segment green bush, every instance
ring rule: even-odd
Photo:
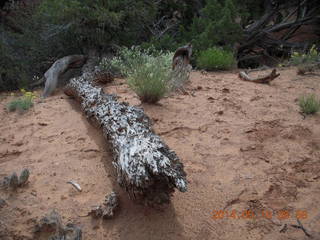
[[[215,47],[208,49],[204,51],[199,52],[199,55],[197,59],[197,66],[200,68],[208,70],[227,70],[232,68],[235,64],[235,59],[232,53],[228,51]]]
[[[196,51],[198,50],[200,51],[205,50],[211,47],[218,46],[222,46],[226,48],[232,49],[235,43],[241,39],[242,35],[242,30],[240,24],[236,22],[236,18],[240,16],[233,0],[226,0],[222,1],[214,0],[207,0],[204,8],[200,12],[200,16],[194,17],[193,21],[190,27],[185,29],[184,38],[191,41]]]
[[[143,102],[155,103],[171,91],[173,88],[171,79],[172,79],[171,63],[173,55],[173,53],[169,52],[156,51],[154,48],[144,49],[138,46],[134,46],[130,48],[122,48],[119,52],[117,56],[110,60],[108,59],[103,59],[100,64],[100,66],[103,70],[112,69],[116,69],[123,76],[127,77],[127,81],[130,88],[132,88]]]
[[[299,100],[299,105],[301,109],[302,112],[306,114],[314,114],[318,112],[319,112],[320,108],[320,101],[317,99],[316,98],[314,94],[310,94],[310,95],[300,97]]]
[[[21,112],[30,109],[33,105],[33,100],[37,97],[31,92],[27,92],[23,89],[21,89],[21,92],[24,94],[20,97],[10,102],[7,107],[8,111],[12,112],[13,111],[17,110]]]

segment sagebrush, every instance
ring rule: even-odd
[[[172,63],[173,53],[168,51],[158,51],[154,48],[144,49],[138,46],[134,46],[130,48],[122,48],[118,53],[118,55],[110,60],[106,58],[101,61],[100,66],[103,70],[112,70],[117,72],[126,78],[129,86],[139,97],[144,102],[155,103],[171,92],[181,87],[185,83],[189,76],[187,71],[181,71],[178,73],[172,70]]]

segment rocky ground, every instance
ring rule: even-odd
[[[82,228],[84,239],[136,240],[151,239],[208,239],[235,240],[250,239],[311,239],[301,228],[293,227],[299,218],[305,230],[315,239],[319,239],[320,219],[320,114],[304,118],[299,112],[297,97],[310,92],[320,96],[320,75],[297,76],[295,68],[278,69],[281,75],[269,85],[257,84],[239,80],[236,72],[192,73],[190,82],[186,88],[189,94],[185,95],[177,93],[160,101],[157,105],[142,104],[121,78],[104,87],[105,92],[119,94],[119,100],[142,107],[154,122],[154,129],[178,155],[184,164],[190,188],[187,193],[175,193],[169,206],[162,209],[152,209],[133,203],[122,189],[118,187],[113,169],[111,152],[98,129],[88,123],[77,102],[60,92],[42,102],[38,100],[31,110],[23,114],[7,112],[5,106],[14,97],[2,94],[0,114],[0,179],[15,171],[19,173],[26,167],[31,173],[28,184],[14,191],[0,189],[0,197],[7,203],[0,206],[0,239],[36,239],[33,235],[34,225],[54,208],[59,212],[64,223],[73,222]],[[121,208],[112,220],[95,220],[90,217],[83,217],[93,205],[99,205],[113,189],[120,195]],[[67,182],[72,180],[80,184],[83,190],[79,192]]]

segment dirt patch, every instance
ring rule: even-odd
[[[34,239],[33,232],[36,222],[55,208],[62,217],[62,222],[73,222],[82,228],[83,239],[235,239],[306,239],[302,230],[289,226],[296,223],[297,213],[308,213],[301,220],[303,226],[315,235],[320,227],[319,201],[320,161],[320,115],[305,118],[300,114],[296,100],[301,94],[312,93],[320,95],[320,82],[316,75],[300,77],[296,75],[296,69],[279,69],[281,75],[269,85],[251,83],[239,80],[236,73],[221,72],[204,74],[193,72],[187,90],[190,95],[174,94],[164,99],[157,105],[141,104],[138,98],[128,87],[123,79],[118,79],[104,88],[105,92],[119,94],[119,100],[143,107],[154,123],[154,129],[178,155],[184,164],[188,175],[189,189],[187,193],[175,193],[169,206],[161,210],[150,209],[133,203],[124,191],[118,187],[112,165],[111,151],[106,145],[100,132],[88,122],[77,103],[61,93],[37,103],[32,110],[24,114],[8,113],[4,108],[11,96],[1,97],[0,122],[0,178],[28,167],[31,173],[29,184],[14,191],[0,190],[0,197],[8,203],[0,209],[0,239]],[[92,206],[101,203],[106,195],[113,190],[120,194],[121,210],[113,220],[93,220],[89,217],[78,217],[86,214]],[[66,182],[72,180],[78,182],[83,190],[79,192]],[[248,216],[247,210],[253,211],[254,217]],[[281,211],[289,214],[285,219]],[[271,217],[263,216],[267,212]]]

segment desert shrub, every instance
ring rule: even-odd
[[[314,114],[318,112],[319,112],[320,108],[320,101],[316,98],[314,94],[310,94],[310,95],[300,97],[299,100],[299,105],[301,109],[301,111],[305,114]]]
[[[11,112],[16,110],[21,111],[25,111],[29,109],[33,106],[33,101],[36,97],[36,95],[34,93],[26,91],[23,89],[21,89],[22,95],[22,96],[12,101],[8,104],[7,109]]]
[[[293,65],[306,65],[318,62],[320,62],[320,53],[317,51],[316,46],[317,45],[312,45],[311,49],[305,53],[301,53],[296,51],[293,52],[290,59],[290,64]]]
[[[154,48],[144,49],[138,46],[134,46],[130,48],[122,48],[119,52],[117,56],[112,59],[103,59],[100,64],[102,70],[116,69],[123,76],[127,77],[127,81],[130,88],[133,89],[142,101],[145,102],[154,103],[160,100],[164,96],[180,87],[187,81],[189,72],[185,71],[181,71],[177,72],[173,71],[171,66],[172,62],[173,53],[165,51],[158,51]]]
[[[163,62],[161,57],[157,57],[150,59],[147,64],[143,64],[129,74],[128,79],[128,85],[134,90],[143,103],[144,102],[154,103],[158,101],[167,94],[170,90],[170,81],[171,73],[167,65]]]
[[[208,49],[204,51],[199,52],[199,55],[197,59],[197,66],[200,68],[208,70],[224,70],[231,69],[235,64],[235,59],[232,53],[232,52],[215,47]]]
[[[133,46],[130,48],[124,47],[119,50],[117,56],[116,56],[110,60],[106,59],[103,59],[101,63],[101,67],[104,69],[113,69],[114,71],[118,71],[122,76],[127,77],[135,71],[135,70],[143,65],[147,64],[152,58],[159,56],[161,56],[162,52],[158,52],[153,48],[143,49],[139,46]]]

